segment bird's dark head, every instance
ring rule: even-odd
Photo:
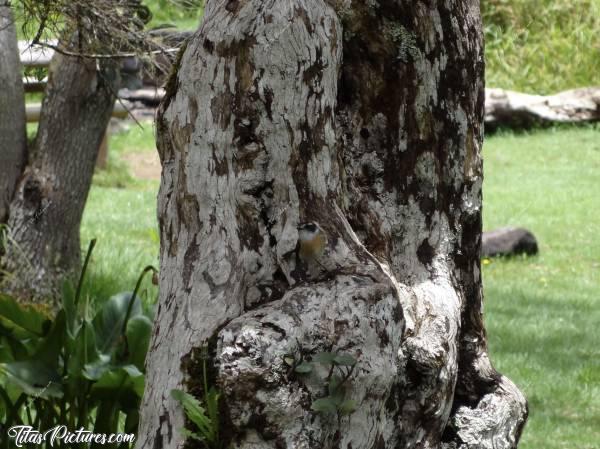
[[[318,228],[317,224],[313,222],[308,222],[306,223],[301,223],[297,226],[297,230],[300,231],[306,231],[312,233],[317,232]]]

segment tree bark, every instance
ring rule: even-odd
[[[147,366],[147,381],[137,448],[181,448],[184,420],[179,405],[168,396],[172,388],[184,388],[202,398],[204,364],[208,364],[208,382],[221,390],[221,436],[227,448],[515,448],[527,415],[526,399],[509,380],[494,370],[488,357],[483,317],[480,267],[482,162],[480,157],[484,100],[482,39],[478,2],[467,0],[449,2],[301,0],[297,2],[216,0],[207,4],[203,25],[182,54],[176,75],[169,81],[157,118],[157,141],[163,169],[158,205],[161,234],[160,299]],[[284,356],[307,360],[324,350],[351,354],[358,361],[347,387],[347,395],[359,405],[349,416],[315,413],[310,404],[326,395],[318,370],[309,376],[291,375]],[[328,245],[317,266],[297,258],[297,224],[317,221],[328,235]]]
[[[3,262],[4,268],[9,275],[4,281],[4,289],[22,298],[45,301],[55,297],[61,282],[79,268],[81,254],[79,230],[82,215],[92,178],[99,147],[109,121],[119,83],[117,63],[109,60],[96,61],[55,54],[49,69],[49,79],[44,99],[35,143],[10,208],[8,224],[11,236]]]
[[[17,183],[26,162],[27,151],[24,90],[22,80],[22,73],[18,50],[17,36],[11,9],[6,0],[0,0],[0,224],[5,224],[8,218],[8,208],[14,194]]]

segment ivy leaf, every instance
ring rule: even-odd
[[[357,362],[357,361],[354,357],[349,354],[338,354],[334,356],[333,362],[334,364],[342,366],[354,366]]]
[[[311,363],[303,362],[296,367],[294,371],[297,373],[302,374],[307,374],[311,372],[313,368],[313,366]]]
[[[334,402],[330,397],[324,397],[326,398],[321,398],[314,401],[313,402],[311,407],[313,411],[321,413],[335,413],[337,410],[336,404]]]
[[[334,363],[334,360],[336,356],[334,353],[328,352],[320,352],[315,355],[312,360],[313,362],[318,363],[326,364],[330,364]]]
[[[344,401],[338,406],[338,410],[341,415],[348,415],[355,411],[357,407],[357,402],[351,399],[348,399]]]

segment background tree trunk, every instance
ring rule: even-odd
[[[99,146],[102,140],[114,105],[115,95],[119,87],[118,64],[111,60],[96,61],[55,54],[49,69],[49,79],[43,103],[36,140],[27,165],[10,207],[9,228],[12,238],[8,245],[3,264],[9,275],[3,287],[7,290],[21,297],[47,299],[54,296],[63,279],[79,268],[80,251],[79,227],[92,178]]]
[[[14,194],[18,179],[22,172],[27,156],[25,108],[24,90],[22,80],[22,71],[19,57],[17,36],[11,9],[6,0],[0,0],[0,139],[0,224],[6,223],[8,216],[8,208]]]
[[[466,0],[449,2],[301,0],[297,2],[216,0],[207,4],[204,22],[183,53],[177,75],[171,79],[157,118],[158,147],[163,167],[159,204],[161,235],[160,300],[147,367],[147,382],[137,448],[182,448],[180,429],[184,423],[180,407],[169,396],[170,389],[183,387],[202,397],[204,351],[208,351],[209,381],[222,391],[221,437],[236,448],[515,448],[526,418],[527,404],[517,387],[494,370],[487,355],[480,274],[483,93],[483,55],[478,1]],[[307,376],[290,375],[284,356],[307,360],[321,351],[347,352],[358,360],[346,394],[359,405],[350,416],[316,414],[311,408],[313,401],[326,395],[318,370]],[[317,221],[329,235],[329,245],[318,267],[298,262],[296,224]]]

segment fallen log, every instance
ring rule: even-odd
[[[600,87],[587,87],[564,91],[553,95],[534,95],[496,88],[485,88],[485,123],[489,130],[499,126],[516,127],[529,127],[535,124],[592,122],[600,120]],[[137,81],[125,83],[131,88],[143,83],[147,87],[137,90],[122,90],[121,97],[132,101],[140,101],[147,106],[157,106],[164,95],[164,90],[155,88],[165,83],[176,53],[153,55],[151,67],[142,64],[135,58],[124,58],[122,65],[122,74]],[[22,64],[26,67],[47,67],[54,53],[52,49],[37,45],[32,46],[29,41],[19,41],[19,47]],[[157,41],[172,48],[181,46],[193,33],[188,31],[178,31],[171,29],[150,30],[149,35]],[[44,82],[25,82],[26,92],[43,91]],[[56,45],[57,41],[48,41],[52,45]],[[137,79],[141,78],[142,83]]]
[[[497,88],[487,88],[485,92],[485,124],[494,127],[500,126],[519,127],[526,127],[534,124],[555,123],[567,123],[590,122],[600,120],[600,87],[588,87],[570,90],[547,96],[526,94]]]
[[[512,127],[526,127],[538,123],[566,123],[589,122],[600,120],[600,87],[596,88],[591,87],[571,90],[549,96],[533,95],[493,88],[486,89],[485,117],[485,124],[492,128],[502,125]],[[164,89],[152,87],[146,87],[142,89],[132,90],[122,89],[119,93],[119,97],[132,101],[140,101],[148,106],[157,106],[164,95]]]

